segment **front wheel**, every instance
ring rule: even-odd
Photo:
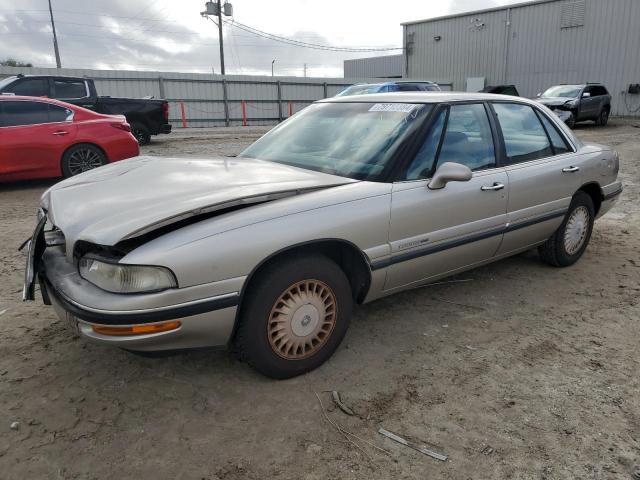
[[[590,196],[584,192],[580,191],[573,198],[566,216],[559,228],[544,244],[539,247],[539,252],[543,261],[553,266],[564,267],[574,264],[583,254],[587,247],[591,236],[595,215],[593,202]]]
[[[241,321],[235,341],[236,349],[240,357],[261,373],[272,378],[284,379],[299,375],[318,367],[332,355],[339,345],[347,330],[353,306],[350,284],[341,268],[328,258],[318,255],[307,257],[295,257],[269,265],[252,281],[246,295],[246,304],[242,306]]]
[[[103,151],[91,144],[79,144],[70,148],[64,153],[61,164],[63,176],[67,178],[101,166],[107,163],[107,158]]]
[[[572,129],[575,127],[576,123],[576,117],[574,113],[572,112],[565,122],[567,126],[571,129]]]

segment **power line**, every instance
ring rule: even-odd
[[[387,51],[402,50],[402,47],[339,47],[305,42],[269,33],[241,23],[234,19],[233,23],[225,20],[227,24],[258,36],[271,40],[289,44],[295,46],[323,50],[335,51],[358,52]]]

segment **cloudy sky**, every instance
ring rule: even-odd
[[[388,48],[402,46],[401,22],[513,3],[517,0],[455,0],[425,1],[398,0],[394,2],[375,0],[325,1],[309,0],[232,0],[234,15],[224,27],[226,68],[229,74],[271,74],[271,62],[275,59],[275,75],[303,75],[303,64],[307,64],[307,76],[342,76],[342,63],[344,59],[401,52],[392,51],[369,53],[324,51],[287,45],[260,37],[232,25],[233,21],[270,33],[310,43],[343,47]],[[52,0],[63,67],[203,72],[219,71],[217,26],[199,15],[204,8],[205,0]],[[47,0],[0,0],[0,59],[11,57],[43,67],[55,66]]]

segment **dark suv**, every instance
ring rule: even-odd
[[[559,85],[548,88],[544,93],[538,95],[538,101],[552,110],[571,128],[578,122],[590,120],[595,121],[596,125],[603,126],[607,124],[611,109],[611,96],[603,84],[593,83],[579,85]]]

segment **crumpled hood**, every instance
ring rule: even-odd
[[[76,241],[83,240],[101,245],[113,246],[120,241],[138,236],[158,228],[190,217],[244,204],[257,203],[294,195],[307,191],[355,182],[350,179],[261,160],[244,158],[183,159],[173,158],[160,158],[144,156],[114,163],[60,182],[43,193],[41,204],[48,212],[50,221],[65,234],[68,255],[72,254]]]
[[[550,107],[553,106],[558,107],[556,106],[561,106],[570,101],[576,100],[576,98],[568,97],[551,97],[549,98],[538,98],[537,101],[542,104]]]

